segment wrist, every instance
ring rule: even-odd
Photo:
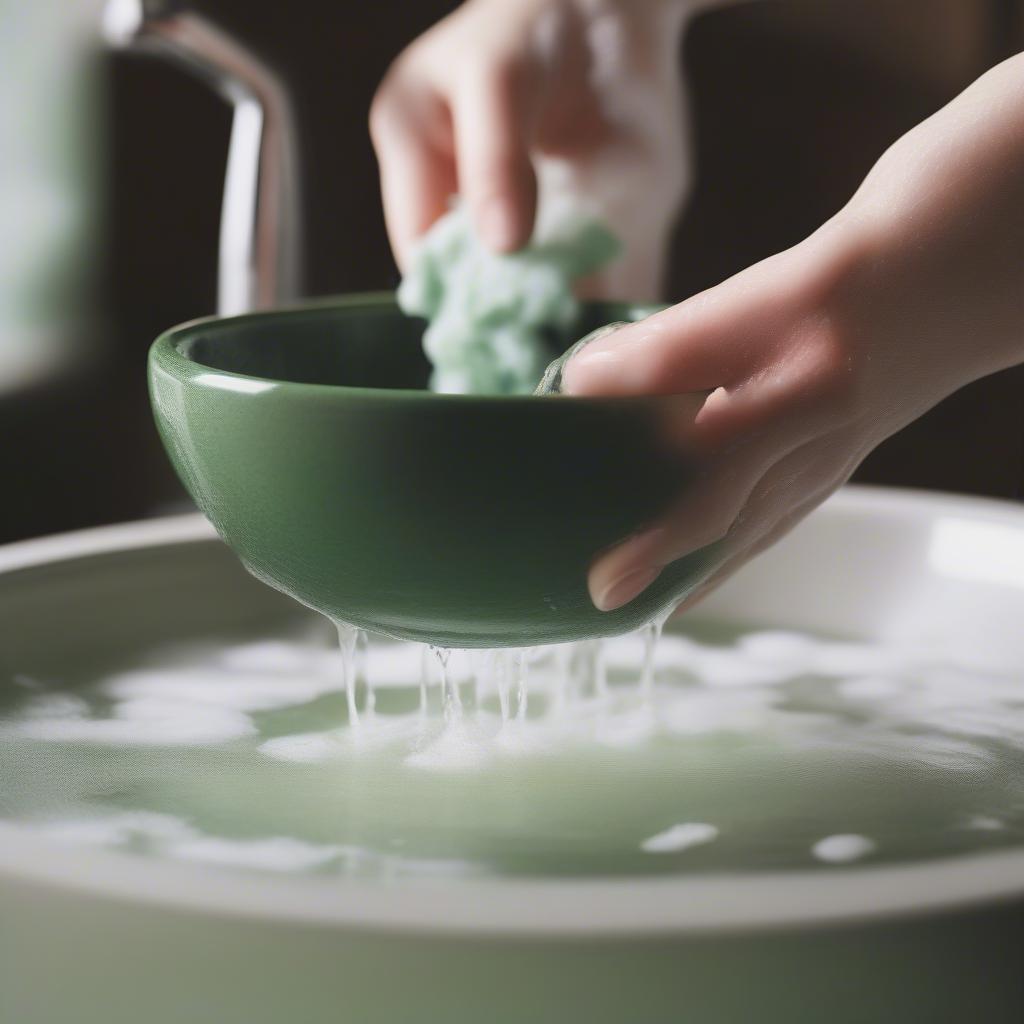
[[[875,420],[871,427],[884,439],[969,382],[1024,360],[1012,340],[986,331],[974,318],[980,314],[950,282],[943,255],[922,244],[916,234],[906,228],[902,207],[857,203],[856,198],[817,232],[821,306],[843,342],[858,373],[862,395]]]

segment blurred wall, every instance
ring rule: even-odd
[[[692,27],[683,50],[694,105],[698,176],[692,202],[677,230],[669,297],[684,297],[803,237],[843,203],[884,148],[996,61],[1024,46],[1024,0],[763,0],[703,14]],[[0,509],[0,540],[143,515],[182,500],[151,427],[144,384],[145,349],[161,328],[213,310],[217,225],[229,113],[203,86],[157,61],[121,55],[106,60],[108,140],[96,139],[107,154],[100,355],[74,383],[18,403],[0,403],[0,433],[18,442],[0,447],[0,473],[15,483],[15,497]],[[310,295],[392,286],[396,280],[385,237],[365,114],[375,86],[398,50],[455,5],[441,0],[305,1],[289,4],[240,0],[202,0],[193,4],[265,54],[291,85],[300,118]],[[857,477],[864,480],[1018,497],[1024,478],[1024,375],[1014,371],[969,387],[871,456]]]

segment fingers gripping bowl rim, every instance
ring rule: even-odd
[[[156,340],[149,356],[149,382],[154,415],[163,443],[184,485],[223,538],[257,577],[329,617],[405,639],[462,647],[528,646],[622,634],[662,615],[704,579],[716,560],[710,547],[671,565],[648,591],[615,613],[598,612],[590,600],[585,579],[593,556],[660,516],[694,479],[695,465],[667,435],[666,421],[678,424],[681,404],[696,412],[702,397],[568,398],[441,395],[424,391],[429,368],[419,346],[423,323],[400,314],[390,293],[346,297],[293,309],[197,321],[171,329]],[[607,303],[586,305],[576,336],[608,321],[639,319],[651,308]]]

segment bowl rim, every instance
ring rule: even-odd
[[[0,906],[6,886],[44,886],[113,901],[265,923],[286,923],[386,934],[469,936],[499,940],[529,937],[557,940],[753,934],[911,919],[1024,899],[1024,850],[968,854],[912,864],[693,877],[568,880],[502,879],[368,881],[307,877],[281,877],[141,858],[118,852],[66,847],[14,824],[0,821]],[[0,548],[0,575],[123,552],[214,541],[217,534],[201,516],[192,513],[23,541]],[[927,520],[949,515],[1013,525],[1024,532],[1024,509],[1000,500],[849,485],[830,499],[818,514]]]
[[[663,402],[668,396],[569,396],[443,394],[419,389],[355,387],[337,384],[290,381],[221,369],[200,362],[183,354],[178,347],[181,341],[198,331],[234,326],[256,321],[287,321],[297,317],[362,308],[399,311],[394,291],[369,291],[314,299],[276,309],[226,316],[212,315],[183,322],[160,333],[149,348],[149,372],[158,368],[178,380],[222,390],[256,394],[285,389],[298,395],[369,400],[383,398],[431,404],[530,406],[534,408],[540,398],[550,407],[556,407],[548,398],[557,397],[561,406],[567,401],[592,406],[637,407],[648,406],[659,397]],[[622,314],[635,313],[637,320],[665,308],[664,304],[621,300],[604,300],[582,304],[610,307]]]

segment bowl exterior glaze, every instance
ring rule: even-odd
[[[220,534],[255,576],[334,619],[406,639],[459,647],[525,646],[621,634],[666,612],[706,576],[714,559],[707,549],[674,565],[641,597],[613,614],[596,611],[588,595],[585,576],[594,555],[659,516],[683,490],[695,471],[665,439],[667,419],[679,419],[681,401],[696,412],[696,397],[635,399],[505,398],[437,395],[420,390],[316,383],[327,375],[346,380],[345,359],[366,379],[407,379],[409,361],[419,359],[418,326],[398,312],[390,296],[366,296],[295,310],[197,322],[171,330],[156,341],[150,353],[149,378],[153,409],[163,442],[184,485]],[[629,307],[608,304],[587,310],[593,321],[630,318]],[[274,377],[233,371],[250,366],[278,368]],[[301,365],[329,360],[334,369]]]

